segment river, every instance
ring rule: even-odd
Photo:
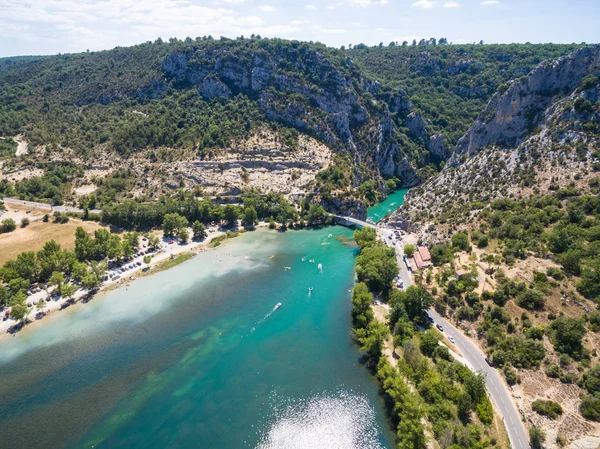
[[[131,286],[100,295],[87,304],[67,310],[0,342],[0,441],[9,442],[11,449],[100,448],[222,448],[392,448],[393,440],[375,380],[359,361],[360,354],[350,335],[350,295],[356,251],[348,228],[332,227],[327,229],[280,232],[261,230],[242,235],[175,268],[136,280]]]
[[[386,199],[379,203],[373,206],[367,210],[367,218],[371,218],[376,223],[382,219],[388,214],[394,211],[402,205],[405,196],[409,189],[402,189],[394,192],[388,195]]]

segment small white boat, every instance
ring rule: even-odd
[[[332,236],[331,232],[329,235],[328,233],[328,238],[331,238]]]
[[[277,303],[275,307],[274,306],[274,310],[276,310],[281,307],[282,304],[281,303]]]
[[[323,269],[322,263],[321,265],[319,262],[318,267],[318,269],[321,270]]]
[[[313,287],[311,286],[310,285],[308,289],[309,291],[309,292],[313,290]]]
[[[306,260],[304,256],[301,260],[302,262],[306,262],[304,261]]]

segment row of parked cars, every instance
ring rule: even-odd
[[[112,280],[116,280],[120,278],[120,275],[128,271],[129,270],[142,266],[142,262],[138,261],[139,262],[135,262],[128,265],[124,265],[115,269],[110,275],[109,273],[109,279]]]

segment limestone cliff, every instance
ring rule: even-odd
[[[355,167],[354,186],[374,177],[382,189],[381,177],[397,177],[403,186],[413,186],[420,182],[416,170],[428,163],[431,158],[439,160],[447,158],[448,154],[441,135],[429,136],[426,123],[413,111],[408,95],[401,89],[393,90],[385,89],[376,81],[366,78],[348,58],[333,62],[327,55],[309,48],[299,48],[294,51],[268,51],[256,48],[241,53],[236,49],[221,45],[208,49],[191,47],[171,52],[163,61],[162,68],[167,80],[181,87],[194,87],[205,99],[228,98],[234,95],[242,94],[256,100],[269,119],[290,126],[324,141],[334,150],[348,150],[352,155]]]
[[[462,154],[472,156],[488,145],[511,148],[518,147],[543,120],[547,108],[562,97],[575,89],[587,74],[600,74],[600,46],[586,46],[569,55],[556,60],[543,62],[527,76],[512,83],[507,89],[497,92],[466,134],[458,141],[455,152],[449,162],[452,166],[458,164]]]
[[[468,222],[470,214],[490,201],[498,198],[537,195],[574,185],[584,190],[589,189],[588,183],[600,169],[600,85],[596,75],[600,74],[600,46],[589,46],[561,59],[542,63],[525,78],[515,82],[506,91],[497,93],[477,121],[460,141],[449,162],[439,175],[410,192],[404,205],[393,220],[404,225],[436,221],[458,224]]]

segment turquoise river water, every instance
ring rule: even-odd
[[[371,218],[377,223],[382,219],[388,214],[394,211],[402,205],[405,196],[409,189],[401,189],[389,194],[387,198],[383,201],[375,205],[367,210],[367,218]]]
[[[214,449],[245,448],[374,448],[392,448],[393,442],[375,380],[359,362],[360,353],[350,334],[350,296],[356,252],[349,229],[334,227],[320,230],[281,232],[261,230],[245,234],[170,270],[137,280],[129,286],[98,296],[89,303],[69,309],[28,328],[15,337],[0,340],[0,446],[15,449],[96,448],[191,448]]]

